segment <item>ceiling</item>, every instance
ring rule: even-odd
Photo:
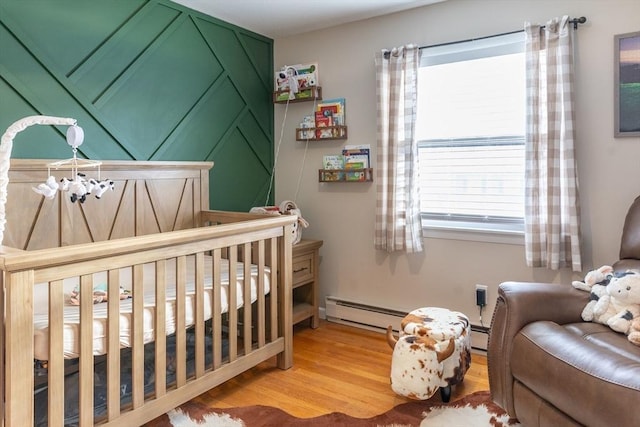
[[[274,39],[331,27],[338,25],[441,2],[446,0],[264,0],[171,0],[178,3],[211,16]]]

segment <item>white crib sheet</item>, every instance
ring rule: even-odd
[[[34,295],[34,357],[39,360],[48,360],[49,345],[48,326],[48,284],[36,284]],[[144,264],[144,282],[143,339],[146,344],[154,340],[155,310],[155,263]],[[80,351],[80,306],[64,305],[64,325],[63,338],[64,358],[78,358]],[[107,350],[107,302],[93,304],[93,355],[104,355]],[[167,261],[166,311],[166,334],[173,334],[176,329],[176,302],[175,275],[176,263],[175,259]],[[187,274],[185,312],[185,323],[187,327],[194,325],[195,301],[195,285],[194,280],[195,258],[191,255],[187,260]],[[130,347],[131,337],[132,299],[120,301],[120,347]],[[211,257],[205,256],[205,265],[204,320],[210,319],[212,314],[212,266]],[[229,306],[229,262],[223,259],[220,266],[221,282],[221,311],[227,313]],[[243,306],[244,265],[239,262],[237,266],[237,309]],[[126,289],[131,289],[132,268],[120,269],[120,285]],[[257,300],[257,266],[251,265],[251,303]],[[64,280],[64,288],[67,293],[78,285],[79,277]],[[106,272],[94,274],[93,279],[94,286],[106,283]],[[270,292],[269,268],[265,266],[264,295]]]

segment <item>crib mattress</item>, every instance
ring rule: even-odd
[[[34,295],[34,357],[39,360],[48,360],[49,347],[48,314],[48,284],[36,284]],[[144,284],[143,339],[145,343],[153,341],[155,333],[155,263],[144,264]],[[64,308],[63,350],[65,358],[78,358],[80,351],[80,307],[68,304]],[[107,302],[93,304],[93,355],[104,355],[107,350]],[[173,334],[176,330],[176,291],[175,276],[176,264],[175,259],[166,262],[166,335]],[[185,305],[185,327],[193,326],[195,319],[195,257],[187,257],[187,275]],[[129,347],[131,343],[131,327],[133,298],[120,301],[120,347]],[[205,256],[204,303],[204,320],[210,319],[212,314],[212,266],[211,257]],[[229,311],[229,262],[223,259],[220,266],[221,284],[221,309],[224,314]],[[237,262],[237,309],[243,306],[244,264]],[[131,289],[132,268],[120,269],[120,285],[126,289]],[[251,303],[257,300],[257,266],[251,265]],[[65,293],[78,286],[79,277],[64,280]],[[93,278],[94,285],[106,283],[107,273],[94,273]],[[264,291],[265,295],[270,292],[269,269],[265,266]]]

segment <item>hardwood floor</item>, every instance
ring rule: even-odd
[[[304,324],[296,327],[294,337],[294,366],[288,370],[279,370],[273,361],[268,361],[229,381],[222,385],[199,396],[196,400],[211,407],[222,408],[255,405],[264,405],[277,407],[297,417],[306,418],[334,412],[342,412],[355,417],[368,418],[387,411],[396,405],[410,400],[393,393],[390,386],[389,377],[392,350],[388,345],[383,334],[321,320],[320,327],[314,330]],[[487,373],[486,357],[473,353],[471,366],[463,383],[454,387],[451,401],[473,392],[489,389]]]

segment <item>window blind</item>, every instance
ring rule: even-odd
[[[522,223],[524,211],[524,124],[525,110],[524,33],[516,33],[491,38],[423,49],[418,80],[418,116],[415,130],[419,143],[420,187],[420,206],[424,218],[445,221],[492,223]]]

